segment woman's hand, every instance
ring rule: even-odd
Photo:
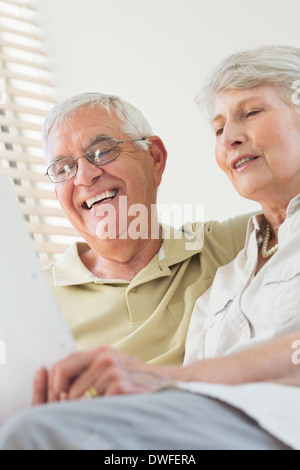
[[[83,398],[87,389],[92,386],[96,389],[98,395],[108,395],[142,393],[153,391],[173,381],[190,382],[204,382],[234,385],[252,382],[268,382],[285,384],[300,387],[300,370],[298,359],[299,351],[293,351],[293,345],[299,343],[300,331],[298,331],[226,356],[200,360],[185,366],[154,366],[116,350],[108,346],[102,346],[88,352],[76,353],[59,362],[49,371],[42,369],[36,373],[33,390],[33,405],[60,400]],[[298,360],[292,362],[292,356]]]
[[[38,371],[35,378],[33,390],[33,405],[49,402],[62,400],[84,398],[86,390],[92,386],[97,390],[98,395],[103,396],[121,394],[144,393],[152,391],[173,380],[179,380],[184,370],[183,367],[169,366],[171,367],[153,366],[145,363],[139,359],[120,352],[108,346],[101,346],[91,351],[76,353],[59,362],[48,372],[43,369]]]

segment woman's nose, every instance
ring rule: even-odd
[[[93,183],[96,178],[102,175],[103,171],[101,167],[98,167],[88,161],[88,159],[84,156],[83,156],[77,159],[77,173],[74,179],[74,184],[77,185],[83,185],[87,186]]]
[[[246,136],[244,128],[241,125],[237,123],[227,122],[223,129],[221,140],[224,147],[229,148],[231,148],[241,144],[245,142],[246,140]]]

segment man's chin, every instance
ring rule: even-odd
[[[109,219],[111,220],[103,219],[105,220],[101,220],[96,224],[95,231],[95,236],[100,240],[115,240],[127,238],[127,230],[126,228],[123,232],[121,231],[120,233],[118,221],[115,219]]]

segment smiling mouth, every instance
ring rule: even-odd
[[[256,156],[254,157],[248,157],[242,158],[242,159],[237,161],[234,166],[235,169],[237,169],[241,167],[249,162],[254,160],[260,157]]]
[[[82,208],[86,210],[91,210],[94,206],[102,203],[107,202],[115,198],[118,193],[118,189],[113,189],[115,190],[108,190],[101,193],[95,197],[85,201],[82,205]]]

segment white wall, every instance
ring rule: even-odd
[[[214,139],[209,126],[204,120],[194,103],[194,99],[207,72],[224,57],[241,48],[273,43],[300,46],[300,0],[229,0],[225,2],[218,0],[36,0],[46,51],[50,58],[59,100],[86,91],[97,91],[116,94],[138,107],[153,126],[153,132],[163,138],[169,154],[167,167],[159,195],[159,203],[204,204],[204,217],[222,219],[257,209],[257,205],[238,196],[214,161]]]

